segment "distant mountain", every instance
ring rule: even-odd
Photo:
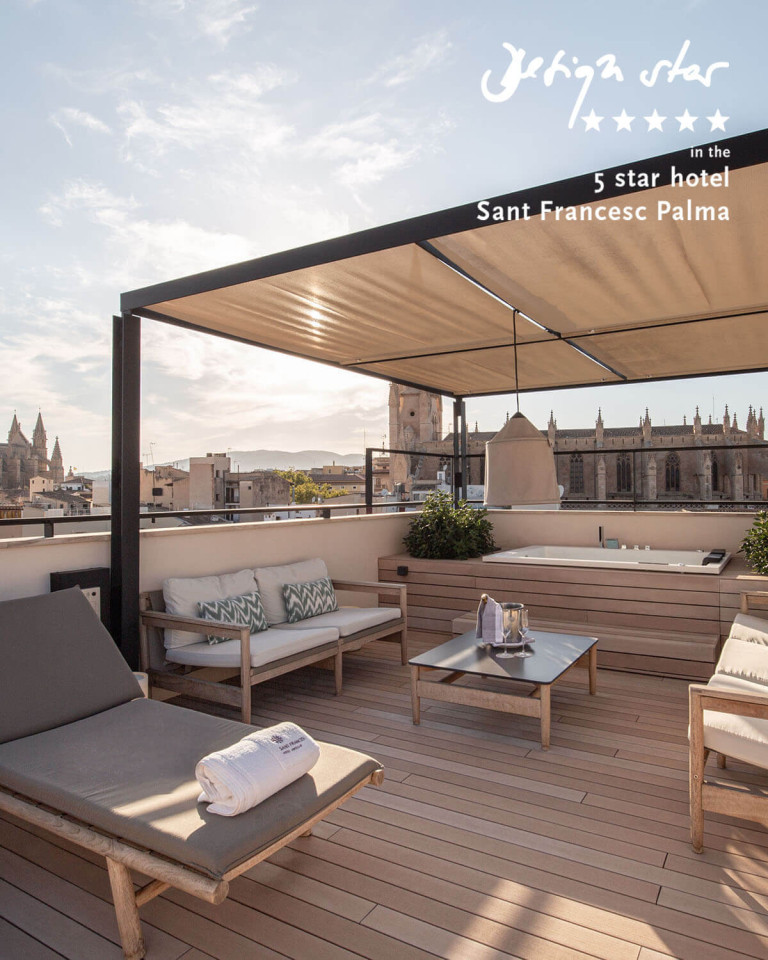
[[[231,450],[227,453],[231,460],[232,470],[244,471],[276,469],[280,470],[291,469],[307,470],[333,464],[351,467],[364,467],[364,454],[342,455],[331,451],[321,450],[305,450],[294,452],[259,449],[261,450],[241,451]],[[173,465],[183,470],[189,470],[189,457],[180,460],[168,461],[157,466]],[[86,476],[95,479],[110,478],[110,470],[83,471]]]
[[[227,454],[230,458],[232,469],[242,472],[276,469],[283,470],[292,468],[306,470],[333,464],[356,467],[364,465],[364,455],[360,454],[342,455],[331,451],[321,450],[304,450],[295,452],[262,449],[247,451],[230,450]],[[185,470],[189,469],[189,458],[177,461],[172,461],[173,465]]]

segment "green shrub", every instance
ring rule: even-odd
[[[403,540],[410,555],[417,558],[438,559],[467,559],[491,552],[496,548],[493,538],[493,529],[485,509],[474,510],[463,499],[455,506],[450,494],[443,492],[434,492],[426,498],[422,512],[411,521],[409,532]]]
[[[748,563],[757,574],[768,575],[768,512],[762,510],[756,516],[752,526],[741,543],[741,550],[745,555]]]

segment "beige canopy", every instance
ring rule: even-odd
[[[604,190],[596,197],[593,174],[271,256],[123,295],[122,311],[176,323],[456,397],[681,377],[768,369],[768,130],[718,142],[721,157],[691,158],[691,149],[603,172]],[[656,176],[656,187],[631,191],[616,185],[631,171],[636,182]],[[706,169],[707,185],[671,185],[672,174],[700,174]],[[515,378],[514,342],[518,344],[519,383]],[[719,170],[722,186],[710,182]],[[512,216],[495,223],[492,216]]]

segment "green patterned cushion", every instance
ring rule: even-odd
[[[249,626],[252,634],[268,629],[268,624],[259,592],[253,592],[247,594],[226,599],[203,602],[198,603],[199,615],[204,618],[220,622],[245,625]],[[216,644],[232,638],[209,635],[207,639],[209,644]]]
[[[289,623],[293,623],[322,614],[338,611],[338,604],[331,580],[326,577],[317,580],[283,585],[283,594]]]

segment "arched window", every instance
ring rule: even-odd
[[[570,470],[569,485],[570,493],[584,493],[584,473],[583,458],[581,454],[575,453],[570,456]]]
[[[631,459],[629,454],[623,453],[618,455],[617,460],[617,492],[622,493],[627,492],[631,492],[632,486],[632,474]]]
[[[719,490],[719,466],[716,457],[713,456],[711,466],[711,484],[713,492]]]
[[[675,453],[669,453],[666,459],[665,470],[665,487],[667,492],[679,492],[680,488],[680,457]]]

